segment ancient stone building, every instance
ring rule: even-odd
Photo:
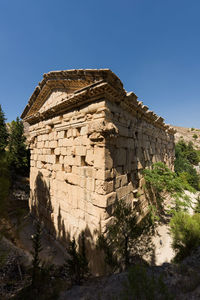
[[[58,238],[64,241],[70,236],[78,236],[82,230],[87,230],[92,238],[95,232],[103,229],[112,216],[114,202],[121,199],[131,202],[138,214],[144,214],[148,204],[142,188],[143,183],[142,170],[146,167],[150,167],[155,161],[163,161],[171,168],[173,168],[174,154],[174,130],[163,123],[163,119],[148,109],[142,102],[138,102],[137,97],[133,92],[127,93],[118,77],[111,71],[107,69],[100,70],[80,70],[58,71],[45,74],[43,79],[36,88],[27,105],[22,115],[23,120],[30,124],[29,132],[31,155],[30,186],[30,210],[45,222],[47,228]]]

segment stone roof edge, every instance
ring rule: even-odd
[[[43,79],[42,80],[35,89],[33,93],[29,99],[28,103],[25,108],[21,116],[22,120],[25,117],[35,101],[42,90],[42,88],[46,85],[48,81],[55,80],[82,80],[91,81],[91,83],[93,83],[102,79],[114,86],[120,90],[124,90],[123,85],[120,79],[109,69],[81,69],[77,70],[75,69],[71,69],[73,70],[56,71],[52,71],[43,75]]]
[[[169,134],[174,135],[176,132],[176,130],[171,126],[165,123],[163,118],[159,116],[154,112],[150,110],[148,106],[144,105],[142,101],[138,101],[137,98],[137,96],[132,92],[128,92],[127,91],[126,96],[124,99],[124,105],[128,107],[130,112],[131,112],[135,115],[143,117],[146,121],[150,123],[159,128],[161,128],[169,133]]]
[[[135,115],[143,117],[146,121],[152,124],[157,127],[161,128],[166,131],[170,134],[174,135],[176,131],[173,127],[164,123],[164,119],[152,111],[145,105],[143,105],[143,102],[137,100],[138,97],[132,92],[126,92],[123,87],[123,85],[119,78],[109,69],[104,69],[94,70],[86,69],[84,70],[77,70],[59,71],[55,71],[44,74],[43,79],[36,88],[34,92],[30,98],[28,103],[24,111],[21,116],[26,121],[32,120],[35,122],[38,120],[46,118],[53,114],[54,114],[55,110],[63,111],[91,101],[95,99],[101,95],[106,94],[112,101],[120,103],[121,106],[126,108],[131,113]],[[60,80],[65,79],[79,79],[94,82],[87,86],[77,91],[70,97],[63,102],[57,105],[42,113],[37,112],[37,113],[26,118],[26,115],[42,89],[46,84],[50,80],[54,80],[56,79]],[[91,97],[90,101],[87,101],[88,97]]]

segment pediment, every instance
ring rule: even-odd
[[[107,69],[93,70],[88,69],[86,70],[75,70],[57,71],[51,72],[44,74],[43,79],[36,88],[31,97],[21,116],[21,118],[27,121],[36,117],[36,116],[44,113],[45,115],[49,114],[49,110],[54,111],[53,106],[58,107],[60,103],[64,108],[67,103],[68,98],[76,98],[77,94],[83,91],[89,90],[93,87],[99,84],[100,86],[103,82],[108,83],[116,90],[125,93],[123,86],[121,82],[117,76],[111,71]]]
[[[60,81],[47,81],[47,82],[42,88],[39,94],[32,105],[27,114],[27,117],[38,112],[41,113],[57,105],[73,95],[74,93],[75,92],[87,86],[92,83],[85,81],[80,81],[72,82],[72,80],[64,80]]]

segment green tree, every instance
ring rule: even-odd
[[[71,282],[80,285],[82,281],[89,273],[88,265],[88,261],[86,257],[85,241],[85,237],[84,232],[82,232],[81,237],[81,241],[80,247],[78,252],[77,247],[77,245],[74,237],[69,243],[68,251],[69,257],[66,261],[65,267],[68,274],[71,280]]]
[[[25,142],[26,139],[24,135],[24,131],[23,122],[19,120],[18,116],[16,120],[17,121],[12,121],[10,125],[10,130],[9,147],[9,151],[8,160],[12,173],[16,174],[17,173],[22,175],[26,175],[28,173],[29,165],[28,167],[29,159],[29,152],[26,147]]]
[[[149,195],[150,199],[152,195],[152,201],[154,196],[156,200],[156,204],[157,208],[162,210],[163,206],[163,197],[164,193],[168,193],[173,197],[177,197],[177,195],[181,196],[183,192],[183,186],[181,181],[178,177],[176,173],[172,172],[163,162],[158,162],[152,165],[152,169],[146,169],[143,171],[145,180],[146,182],[146,189]]]
[[[175,163],[175,171],[178,176],[185,179],[185,180],[188,184],[188,185],[197,190],[199,190],[199,177],[196,171],[193,166],[193,165],[197,165],[199,162],[199,155],[198,151],[193,148],[193,145],[191,141],[187,144],[182,140],[181,140],[176,144],[175,149],[175,154],[176,158]],[[187,190],[188,188],[189,187],[185,186]]]
[[[189,255],[194,250],[198,247],[200,246],[200,214],[198,213],[197,213],[193,215],[192,216],[187,213],[182,211],[177,211],[173,216],[170,222],[170,226],[173,240],[173,244],[172,245],[175,250],[177,254],[176,259],[178,261]]]
[[[32,286],[36,286],[38,280],[41,272],[40,265],[41,262],[39,258],[39,253],[40,253],[42,249],[41,244],[41,228],[40,223],[37,223],[36,232],[33,236],[32,239],[33,250],[32,255],[33,255],[32,266]]]
[[[123,200],[121,200],[116,203],[113,215],[112,223],[108,225],[105,234],[99,236],[98,245],[100,249],[104,250],[105,256],[105,260],[111,267],[118,266],[127,268],[130,264],[131,250],[134,246],[134,242],[141,234],[145,228],[145,221],[141,222],[138,224],[136,215],[132,209],[130,204],[127,203]]]
[[[6,120],[5,118],[4,111],[3,113],[2,108],[0,104],[0,152],[4,152],[6,147],[8,143],[8,133],[5,121]]]

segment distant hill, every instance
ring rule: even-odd
[[[175,135],[175,142],[177,142],[182,138],[185,142],[189,143],[188,142],[192,141],[196,149],[200,150],[200,129],[194,128],[188,128],[176,126],[171,126],[177,131]]]

